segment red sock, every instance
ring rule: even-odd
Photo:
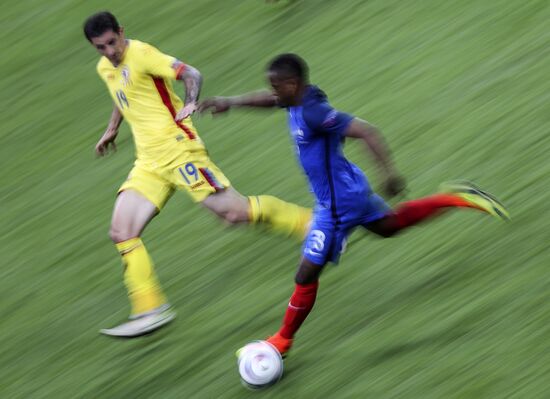
[[[288,339],[292,339],[294,335],[308,315],[312,309],[315,301],[319,282],[317,280],[316,282],[302,285],[300,284],[296,284],[294,292],[291,297],[283,320],[283,324],[278,333],[283,337]]]
[[[454,207],[465,207],[476,208],[474,206],[465,200],[455,195],[449,194],[436,194],[424,198],[408,201],[400,204],[394,212],[396,224],[396,229],[399,230],[414,225],[438,212],[443,208]]]

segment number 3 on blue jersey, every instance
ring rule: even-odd
[[[129,103],[122,89],[121,89],[116,92],[116,96],[118,100],[121,109],[122,109],[126,107],[127,108],[129,107]]]

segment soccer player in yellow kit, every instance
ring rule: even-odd
[[[110,235],[121,255],[124,266],[124,280],[132,308],[129,321],[113,328],[100,330],[108,336],[135,337],[151,332],[170,322],[175,316],[161,288],[154,271],[153,264],[140,237],[147,224],[160,210],[176,189],[186,191],[192,199],[230,223],[263,223],[274,230],[302,238],[306,235],[311,215],[310,210],[280,200],[271,196],[244,197],[231,187],[229,181],[220,170],[209,158],[204,145],[193,125],[190,117],[196,108],[202,80],[199,70],[161,52],[151,45],[135,40],[127,40],[115,17],[110,12],[100,12],[89,17],[84,24],[84,35],[102,56],[96,68],[113,98],[114,107],[107,129],[94,148],[100,157],[106,154],[111,146],[114,150],[119,126],[124,118],[130,124],[136,147],[136,161],[127,179],[119,189],[111,221]],[[172,86],[172,80],[182,81],[186,92],[185,103],[176,95]]]

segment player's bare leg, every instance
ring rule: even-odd
[[[114,243],[118,243],[135,237],[139,237],[147,225],[158,212],[154,204],[137,192],[133,190],[125,190],[118,195],[114,206],[109,234]]]
[[[154,331],[174,319],[175,314],[171,309],[161,289],[154,271],[153,264],[141,240],[140,235],[149,222],[157,213],[157,207],[140,194],[132,190],[125,190],[119,194],[115,203],[110,230],[110,235],[121,255],[124,266],[124,280],[132,307],[130,321],[110,329],[104,329],[99,332],[108,335],[122,337],[135,337]]]
[[[248,198],[242,195],[233,188],[229,186],[228,188],[210,195],[204,200],[201,203],[204,207],[211,211],[219,217],[232,224],[247,223],[250,221]]]
[[[311,210],[298,206],[294,204],[285,202],[273,196],[254,196],[246,197],[242,195],[231,186],[223,190],[212,194],[202,201],[202,205],[226,221],[232,224],[243,223],[262,223],[273,230],[289,236],[294,236],[301,240],[305,237],[309,228],[309,224],[311,219]]]

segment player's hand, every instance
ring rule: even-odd
[[[95,147],[95,151],[97,156],[103,156],[107,154],[110,150],[116,153],[116,147],[115,140],[118,134],[118,129],[108,128],[98,142]]]
[[[386,177],[384,185],[384,191],[388,197],[393,197],[405,191],[406,189],[406,183],[405,179],[401,176],[397,174],[391,174]]]
[[[177,114],[174,121],[178,122],[192,115],[197,109],[198,108],[196,103],[192,102],[185,105]]]
[[[198,109],[201,113],[205,112],[210,111],[213,115],[221,113],[226,112],[231,108],[231,103],[227,98],[221,97],[212,97],[214,98],[209,98],[200,102]]]

